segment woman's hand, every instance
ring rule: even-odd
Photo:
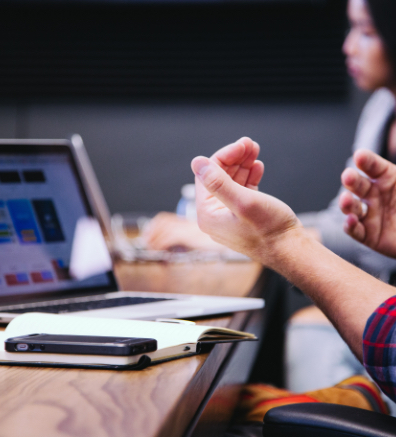
[[[358,169],[365,173],[367,177],[352,168],[344,170],[341,178],[344,186],[349,191],[342,194],[339,203],[341,209],[347,216],[344,227],[345,232],[356,240],[385,255],[396,258],[396,166],[372,152],[367,150],[360,150],[355,153],[354,160]]]
[[[161,212],[153,218],[145,229],[142,235],[149,249],[158,250],[187,250],[222,251],[227,248],[215,242],[206,234],[200,230],[196,222],[180,217],[173,213],[165,212]]]

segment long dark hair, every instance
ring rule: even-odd
[[[393,67],[394,72],[394,76],[396,76],[396,0],[366,0],[367,5],[375,26],[384,43],[388,55]]]

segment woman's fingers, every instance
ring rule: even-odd
[[[348,215],[349,214],[354,214],[360,219],[364,218],[367,212],[367,205],[358,199],[353,196],[350,192],[345,192],[340,195],[339,204],[340,208],[344,214]]]
[[[369,178],[373,179],[377,179],[385,174],[389,167],[394,166],[390,162],[371,151],[367,150],[360,150],[354,153],[354,159],[356,166],[366,174]]]
[[[366,230],[363,224],[360,222],[358,217],[354,214],[349,214],[346,219],[344,223],[344,231],[349,235],[356,240],[360,242],[364,241],[366,237]]]
[[[341,176],[341,180],[344,187],[354,194],[360,198],[366,198],[372,186],[372,182],[366,177],[360,174],[357,170],[350,168],[346,168],[343,172]]]

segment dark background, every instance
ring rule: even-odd
[[[155,4],[143,4],[108,2],[41,2],[32,0],[0,3],[0,138],[64,138],[75,132],[82,135],[107,201],[112,212],[174,210],[180,194],[180,185],[193,181],[189,163],[198,154],[209,155],[222,146],[244,135],[250,136],[260,143],[266,170],[261,189],[279,197],[299,212],[324,208],[339,188],[339,176],[350,151],[358,115],[367,96],[356,91],[347,79],[341,47],[346,27],[344,0],[244,2]]]

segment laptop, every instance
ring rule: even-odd
[[[81,137],[74,137],[74,141],[62,140],[0,140],[0,323],[7,323],[19,314],[29,312],[65,313],[96,317],[155,320],[161,318],[189,318],[262,308],[264,304],[263,299],[189,295],[168,293],[129,291],[119,291],[111,263],[101,262],[107,267],[102,271],[91,270],[91,275],[87,277],[76,277],[71,274],[70,264],[77,229],[81,223],[98,220],[106,227],[109,222],[107,207],[83,147]],[[99,245],[102,251],[107,251],[106,245]],[[108,253],[104,253],[102,259],[110,259]],[[83,175],[87,168],[89,175]],[[100,237],[93,243],[100,243]]]

